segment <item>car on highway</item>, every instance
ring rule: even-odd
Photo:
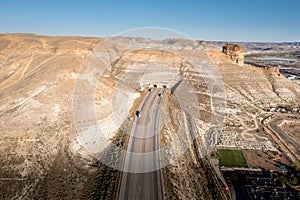
[[[140,117],[141,111],[137,110],[136,113],[136,115],[139,119]]]

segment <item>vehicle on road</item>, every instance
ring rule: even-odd
[[[138,110],[136,111],[136,115],[139,119],[140,117],[141,112]]]
[[[128,140],[126,153],[124,154],[123,165],[124,172],[129,171],[133,171],[128,173],[123,173],[120,181],[118,197],[119,200],[128,199],[151,199],[160,200],[164,199],[163,182],[162,170],[160,170],[159,131],[159,123],[161,100],[157,95],[160,93],[164,94],[162,89],[151,88],[153,89],[152,93],[148,93],[145,97],[140,107],[135,110],[136,117],[131,129],[130,136]],[[137,156],[137,154],[145,154],[148,156]],[[147,155],[149,151],[152,154]],[[143,136],[138,138],[137,136]]]

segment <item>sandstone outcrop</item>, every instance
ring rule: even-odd
[[[275,68],[270,66],[266,66],[262,68],[267,72],[269,72],[269,75],[273,75],[274,76],[275,75],[280,76],[281,75],[280,72],[279,68]]]
[[[224,53],[233,61],[240,65],[243,65],[244,63],[244,47],[240,45],[236,44],[230,44],[230,43],[223,46],[223,53]]]

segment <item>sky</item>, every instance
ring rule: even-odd
[[[197,39],[214,41],[279,42],[300,41],[300,0],[168,0],[99,0],[0,0],[0,33],[32,33],[46,35],[72,35],[106,37],[116,35],[122,32],[134,29],[139,29],[143,27],[160,27],[168,30],[170,29],[181,33],[193,39]]]

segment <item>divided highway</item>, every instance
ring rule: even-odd
[[[165,88],[161,89],[155,88],[149,92],[140,106],[139,111],[141,110],[140,117],[135,117],[129,140],[124,162],[124,168],[121,180],[120,190],[117,198],[121,200],[126,199],[142,199],[144,200],[163,199],[163,191],[162,174],[160,170],[159,153],[159,142],[159,124],[160,108],[163,97],[165,93]]]

